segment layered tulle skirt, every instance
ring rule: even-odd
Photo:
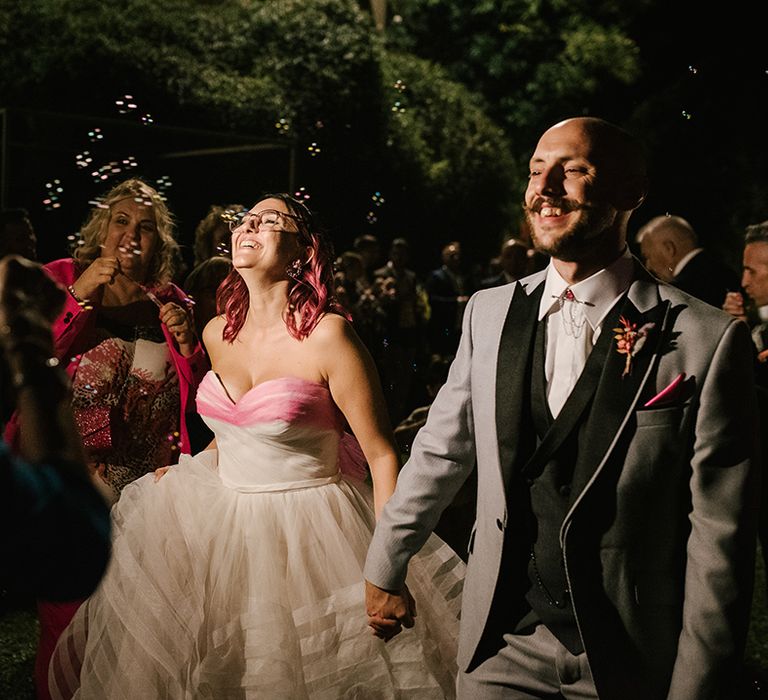
[[[373,636],[366,623],[362,567],[375,522],[365,486],[337,477],[316,485],[248,494],[225,487],[216,474],[216,451],[209,451],[183,459],[157,483],[151,474],[126,487],[113,512],[115,534],[111,566],[97,591],[80,609],[57,646],[48,676],[53,698],[217,698],[313,699],[366,698],[441,698],[454,696],[456,640],[464,565],[446,545],[433,536],[410,566],[408,583],[418,605],[417,625],[386,644]]]

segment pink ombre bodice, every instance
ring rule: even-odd
[[[216,374],[208,372],[199,386],[197,397],[197,409],[216,436],[218,455],[218,474],[225,486],[244,492],[285,491],[331,483],[339,479],[339,443],[342,432],[341,417],[325,385],[294,377],[284,377],[266,381],[252,388],[236,402],[231,399]]]

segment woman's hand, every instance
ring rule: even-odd
[[[92,262],[72,285],[77,297],[84,300],[91,300],[98,296],[102,289],[103,285],[110,284],[114,281],[115,277],[120,271],[120,266],[117,257],[98,257]]]
[[[162,478],[171,467],[169,466],[165,466],[159,468],[154,471],[155,477],[154,481],[157,482]]]
[[[168,329],[178,344],[181,354],[187,357],[193,354],[196,344],[193,322],[191,316],[185,309],[175,302],[168,302],[161,307],[159,316],[161,321]]]

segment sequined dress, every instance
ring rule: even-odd
[[[374,524],[370,495],[363,484],[339,469],[353,459],[354,445],[342,432],[340,415],[325,385],[288,377],[264,382],[233,403],[216,375],[208,373],[198,389],[198,409],[216,436],[218,449],[184,457],[157,483],[150,474],[127,486],[112,512],[115,534],[111,566],[96,593],[82,606],[58,644],[48,675],[53,698],[250,698],[279,699],[398,698],[411,700],[454,697],[456,639],[464,565],[446,545],[434,536],[411,564],[408,584],[419,603],[417,625],[386,644],[372,636],[366,624],[362,568]]]
[[[129,483],[160,466],[174,463],[178,457],[180,441],[179,424],[180,402],[178,377],[160,326],[127,326],[103,317],[94,331],[93,346],[80,355],[78,369],[73,378],[73,411],[77,425],[91,459],[102,464],[101,477],[118,493]]]

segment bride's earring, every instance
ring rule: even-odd
[[[286,269],[286,274],[290,277],[296,280],[299,280],[301,276],[303,271],[304,265],[301,260],[298,258],[288,265]]]

